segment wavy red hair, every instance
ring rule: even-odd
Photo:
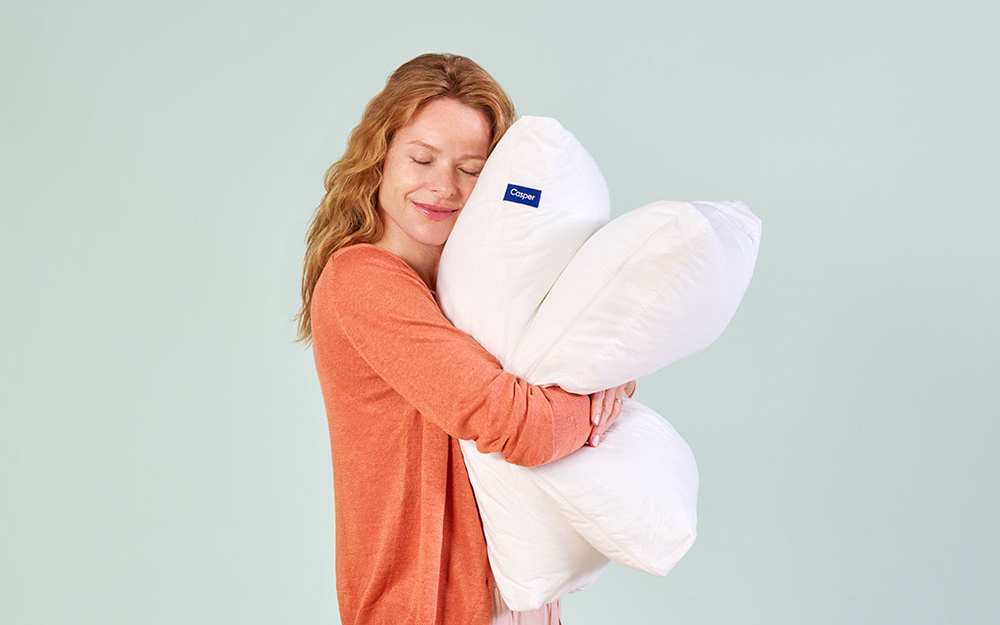
[[[373,243],[381,239],[383,227],[378,212],[377,199],[385,156],[394,133],[408,122],[421,105],[438,98],[452,98],[483,113],[491,126],[490,153],[515,120],[516,114],[512,101],[496,81],[484,69],[467,57],[450,54],[427,53],[416,57],[402,65],[390,75],[383,90],[368,102],[359,123],[350,134],[344,155],[327,169],[325,176],[325,195],[314,213],[306,237],[306,249],[301,287],[302,306],[297,316],[298,326],[296,342],[312,340],[310,309],[313,289],[327,261],[335,251],[345,246],[362,242]]]

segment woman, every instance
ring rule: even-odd
[[[559,600],[530,613],[510,613],[499,598],[488,563],[484,534],[458,440],[474,440],[481,452],[501,452],[507,461],[531,467],[563,457],[586,444],[595,445],[618,416],[624,397],[634,393],[635,381],[587,396],[571,394],[557,387],[536,387],[504,371],[498,360],[446,319],[434,299],[440,253],[487,157],[516,116],[513,105],[501,88],[484,70],[466,57],[426,53],[400,66],[367,106],[358,126],[351,133],[345,155],[327,171],[325,196],[310,227],[304,272],[300,340],[314,339],[314,355],[330,428],[336,511],[336,578],[342,623],[346,625],[377,623],[415,624],[559,623]]]

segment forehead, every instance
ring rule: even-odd
[[[418,108],[407,124],[399,129],[393,142],[422,147],[432,151],[459,150],[468,155],[485,157],[490,141],[490,127],[485,115],[481,111],[451,99],[443,98],[428,102]]]

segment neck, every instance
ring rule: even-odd
[[[401,248],[384,237],[373,244],[387,250],[406,262],[418,275],[431,291],[436,291],[436,281],[438,268],[443,247],[427,246]]]

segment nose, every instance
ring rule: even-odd
[[[436,168],[430,181],[430,187],[432,191],[443,197],[448,197],[454,194],[458,190],[458,186],[455,173],[446,169],[440,169]]]

